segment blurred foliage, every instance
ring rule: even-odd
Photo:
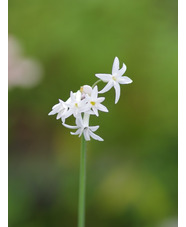
[[[87,163],[86,224],[90,227],[153,227],[166,226],[166,220],[175,227],[177,216],[177,0],[107,1],[90,0],[86,1],[48,0],[9,0],[9,34],[15,36],[21,43],[24,49],[24,54],[36,59],[41,63],[44,69],[43,79],[37,86],[30,89],[14,88],[9,91],[9,227],[16,227],[77,226],[77,212],[79,169],[79,154],[80,142],[79,138],[71,136],[68,129],[62,127],[61,122],[47,115],[59,98],[65,100],[69,97],[70,90],[75,91],[83,84],[93,84],[96,80],[95,73],[110,73],[115,55],[127,65],[127,75],[135,82],[131,84],[122,86],[121,97],[118,104],[114,105],[114,90],[107,92],[104,104],[109,108],[109,113],[100,113],[100,118],[92,118],[92,123],[100,124],[99,135],[104,138],[104,142],[91,141],[88,145]],[[100,84],[99,89],[104,85]]]

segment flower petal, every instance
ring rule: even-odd
[[[81,133],[81,129],[79,129],[75,132],[70,132],[71,135],[79,135]]]
[[[120,87],[119,83],[116,82],[114,85],[115,91],[115,105],[117,103],[120,97]]]
[[[93,107],[92,108],[92,109],[96,116],[100,116],[99,115],[97,108]]]
[[[88,128],[86,128],[86,130],[85,128],[83,132],[85,140],[88,141],[90,140],[90,137]]]
[[[91,107],[89,106],[91,105],[87,105],[86,103],[86,105],[81,107],[80,109],[79,107],[79,111],[80,113],[89,111]]]
[[[90,130],[89,129],[89,133],[92,138],[99,141],[104,141],[101,137],[97,135]]]
[[[104,82],[108,82],[111,78],[111,74],[95,74],[95,76],[102,80]]]
[[[75,96],[73,92],[71,90],[70,92],[70,96],[71,102],[75,102]]]
[[[118,57],[115,57],[112,68],[112,74],[114,74],[118,72],[119,68],[119,61]]]
[[[118,77],[122,76],[125,72],[127,68],[125,64],[123,62],[123,67],[117,72],[117,76],[120,76]]]
[[[56,104],[51,108],[54,109],[55,109],[59,107],[60,105],[60,103]]]
[[[90,126],[89,129],[94,132],[100,127],[98,126]]]
[[[58,114],[56,118],[57,120],[61,118],[64,112],[62,109]]]
[[[121,85],[122,84],[129,84],[133,82],[129,77],[125,76],[121,77],[118,79],[118,81]]]
[[[113,80],[110,80],[104,88],[100,91],[98,92],[100,93],[104,93],[111,89],[112,88],[114,84]]]
[[[91,110],[87,111],[86,113],[91,115],[95,115],[95,113]]]
[[[77,129],[79,127],[77,126],[73,126],[63,123],[61,124],[67,128],[72,129]]]
[[[97,84],[93,89],[91,94],[91,98],[94,100],[97,99],[98,93],[98,89]]]
[[[98,110],[105,112],[108,112],[108,110],[104,105],[100,104],[99,103]]]
[[[47,115],[53,115],[59,112],[61,108],[62,110],[63,107],[61,103],[59,103],[55,105],[52,107],[52,111]]]
[[[105,100],[105,97],[99,97],[98,99],[97,97],[97,102],[101,103],[102,102]]]
[[[81,92],[78,90],[75,97],[76,97],[75,99],[78,103],[81,99]]]
[[[64,116],[64,118],[67,118],[73,114],[73,110],[71,109],[69,109]]]
[[[52,111],[47,114],[49,115],[53,115],[57,113],[59,111],[55,109],[52,110]]]

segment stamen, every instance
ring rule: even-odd
[[[89,102],[94,106],[96,103],[93,101]]]

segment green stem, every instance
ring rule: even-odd
[[[93,89],[98,83],[102,81],[101,79],[97,80],[92,86]]]
[[[85,135],[82,135],[81,146],[80,163],[80,171],[79,188],[79,201],[78,218],[78,227],[84,227],[85,225],[85,190],[86,172],[86,142],[84,136]]]

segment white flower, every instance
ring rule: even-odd
[[[105,97],[97,97],[98,95],[98,88],[99,87],[95,86],[92,91],[90,97],[86,98],[89,99],[89,102],[88,102],[92,110],[91,112],[90,110],[89,113],[90,113],[94,112],[92,113],[96,115],[96,116],[100,115],[98,114],[98,110],[105,112],[108,112],[108,109],[103,105],[100,103],[103,102],[105,99]]]
[[[120,97],[120,85],[118,84],[127,84],[132,83],[132,81],[129,77],[125,76],[121,76],[125,73],[126,69],[126,66],[123,62],[123,66],[120,70],[119,67],[119,59],[116,57],[115,57],[112,69],[112,74],[95,74],[96,77],[100,78],[103,82],[107,82],[107,85],[98,93],[104,93],[111,89],[113,87],[114,87],[116,95],[115,98],[115,104],[117,103]]]
[[[70,101],[67,105],[69,108],[66,113],[65,116],[65,118],[67,118],[72,115],[74,115],[75,118],[79,116],[80,113],[85,112],[89,110],[90,110],[90,108],[87,104],[87,100],[86,97],[82,100],[81,92],[78,90],[76,93],[70,92]]]
[[[57,118],[57,120],[61,118],[64,122],[65,118],[65,115],[68,109],[67,102],[68,104],[70,100],[69,99],[65,102],[59,99],[59,103],[53,106],[52,109],[52,111],[47,115],[53,115],[57,114],[56,120]]]
[[[76,118],[76,126],[71,126],[64,123],[62,124],[66,127],[72,129],[77,129],[77,131],[73,133],[72,131],[71,134],[74,135],[79,135],[79,137],[83,134],[86,141],[89,141],[91,137],[96,140],[101,141],[103,141],[103,139],[94,133],[99,127],[100,126],[89,126],[89,119],[90,115],[86,113],[85,112],[83,120],[81,114]]]

